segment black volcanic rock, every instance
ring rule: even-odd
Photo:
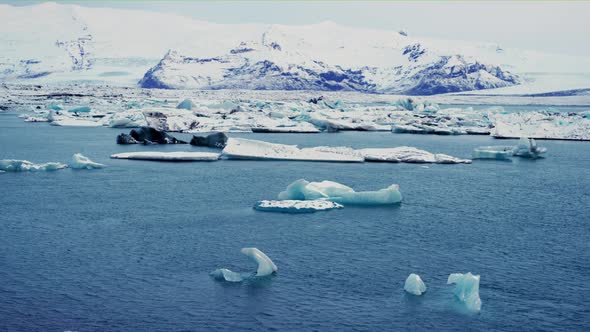
[[[227,142],[228,138],[224,133],[219,132],[213,133],[205,137],[201,136],[193,136],[190,142],[191,145],[200,146],[205,146],[215,148],[224,148]]]

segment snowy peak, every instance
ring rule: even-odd
[[[0,80],[46,82],[96,81],[128,85],[139,82],[142,87],[185,89],[216,89],[229,88],[254,89],[355,90],[365,92],[426,94],[507,87],[525,82],[523,73],[539,70],[557,72],[567,67],[567,72],[590,72],[590,61],[573,57],[558,57],[532,52],[501,48],[495,43],[476,43],[415,38],[404,32],[348,27],[331,22],[299,26],[251,24],[233,25],[216,24],[163,13],[43,3],[35,6],[16,6],[0,5],[0,20],[3,24],[0,34]]]

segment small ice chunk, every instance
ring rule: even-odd
[[[114,159],[131,159],[140,160],[163,161],[214,161],[219,160],[220,154],[216,153],[198,152],[162,152],[151,151],[147,152],[138,152],[120,153],[109,156]]]
[[[535,140],[531,138],[521,137],[518,144],[514,149],[514,155],[520,157],[536,159],[541,157],[541,153],[542,154],[546,152],[546,148],[542,147],[538,147]]]
[[[256,276],[259,277],[267,276],[277,271],[277,267],[268,256],[258,249],[256,248],[242,248],[241,252],[247,256],[253,259],[258,265]]]
[[[401,202],[402,198],[398,185],[392,185],[387,188],[376,191],[356,192],[351,188],[342,184],[333,181],[309,182],[303,179],[300,179],[290,184],[285,191],[279,193],[278,200],[312,200],[323,199],[346,205],[376,205],[395,204]]]
[[[418,296],[422,294],[427,290],[426,286],[422,280],[419,275],[412,273],[407,278],[404,285],[404,290],[407,292]]]
[[[510,146],[484,146],[474,149],[472,155],[472,159],[484,159],[505,160],[510,160],[512,156],[514,151],[514,147]]]
[[[455,284],[454,294],[470,311],[479,312],[481,308],[481,300],[479,296],[479,289],[480,275],[474,275],[470,273],[465,274],[457,273],[450,274],[448,278],[447,284]]]
[[[59,118],[54,118],[54,120],[50,122],[51,125],[56,126],[68,126],[89,127],[97,127],[102,126],[102,124],[96,121],[89,120],[85,119],[78,119],[66,117],[63,117]]]
[[[39,164],[36,164],[26,160],[18,160],[6,159],[4,160],[0,160],[0,170],[4,171],[13,172],[24,172],[31,171],[29,172],[44,171],[53,171],[65,168],[67,167],[67,165],[55,162],[51,162]]]
[[[69,166],[74,169],[99,169],[105,167],[105,165],[103,164],[98,163],[91,160],[87,157],[79,153],[77,153],[73,155],[72,160]]]
[[[221,269],[217,269],[210,273],[211,276],[217,280],[227,281],[232,282],[240,282],[244,280],[244,279],[240,273],[234,272],[228,269],[224,268],[219,268]]]
[[[337,203],[325,200],[308,200],[310,201],[302,200],[264,200],[256,203],[254,209],[261,211],[291,213],[312,213],[318,211],[324,211],[333,209],[342,208],[343,206]]]

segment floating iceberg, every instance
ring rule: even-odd
[[[176,108],[179,109],[191,110],[195,107],[196,107],[195,103],[192,100],[188,99],[184,99],[183,101],[178,104]]]
[[[541,157],[540,155],[546,152],[546,148],[542,147],[538,147],[535,140],[531,138],[521,137],[518,144],[514,149],[514,155],[520,157],[536,159]]]
[[[404,290],[407,292],[418,296],[422,294],[427,290],[426,286],[422,280],[419,275],[412,273],[407,278],[404,285]]]
[[[106,125],[113,128],[126,128],[143,127],[147,126],[147,122],[144,115],[141,111],[133,110],[118,112],[111,115],[107,117],[103,120]]]
[[[211,276],[217,280],[233,282],[240,282],[244,280],[244,278],[241,273],[231,271],[231,270],[223,268],[219,269],[217,269],[210,273]]]
[[[324,211],[334,209],[342,208],[343,206],[337,203],[325,200],[264,200],[256,203],[254,209],[262,211],[272,212],[295,213],[310,213],[318,211]]]
[[[120,153],[109,156],[114,159],[132,159],[139,160],[162,161],[214,161],[219,160],[220,154],[216,153],[198,152],[162,152],[151,151],[147,152],[138,152]]]
[[[300,179],[290,184],[285,191],[281,192],[278,196],[278,200],[315,200],[322,199],[332,201],[344,205],[380,205],[395,204],[401,202],[402,198],[398,185],[392,185],[387,188],[376,191],[356,192],[351,188],[342,184],[333,181],[309,182],[303,179]]]
[[[258,249],[256,248],[242,248],[241,252],[255,261],[258,265],[256,276],[259,277],[267,276],[277,271],[277,267],[268,256]]]
[[[472,159],[484,159],[505,160],[510,160],[513,155],[514,151],[514,146],[483,146],[475,149],[472,154]]]
[[[229,159],[264,160],[289,160],[312,161],[335,162],[363,162],[364,158],[356,153],[352,153],[353,149],[349,149],[350,153],[344,153],[344,150],[338,148],[338,151],[323,147],[319,148],[299,148],[295,145],[289,145],[270,143],[262,141],[238,138],[230,138],[222,154]]]
[[[196,146],[205,146],[213,148],[225,148],[228,138],[224,133],[218,132],[217,133],[213,133],[206,136],[205,137],[201,136],[195,136],[191,139],[190,144]]]
[[[479,296],[479,289],[480,275],[474,275],[470,273],[465,274],[457,273],[450,274],[448,278],[447,284],[455,284],[454,294],[460,301],[464,303],[467,308],[471,311],[478,312],[481,308],[481,300]]]
[[[358,150],[364,157],[366,161],[392,162],[397,163],[401,162],[406,163],[429,163],[450,164],[471,163],[471,160],[467,159],[460,159],[444,154],[434,154],[427,151],[418,149],[413,147],[401,146],[403,147],[389,148],[370,148]]]
[[[491,132],[491,136],[499,138],[513,138],[528,137],[538,139],[582,140],[590,140],[590,119],[586,118],[583,113],[565,113],[545,111],[537,112],[504,113],[493,114],[494,127]]]
[[[77,153],[73,155],[72,160],[68,166],[74,169],[99,169],[105,167],[105,165],[103,164],[97,163],[91,160],[85,156],[79,153]]]
[[[156,129],[151,127],[140,127],[142,128],[132,129],[129,135],[123,133],[117,136],[116,140],[117,144],[137,144],[141,143],[146,145],[155,144],[186,144],[186,142],[179,140],[165,132],[166,131]]]
[[[252,275],[256,277],[263,277],[268,276],[274,273],[278,270],[276,266],[269,257],[257,248],[242,248],[241,252],[256,262],[258,266],[256,273]],[[252,274],[234,272],[228,269],[221,268],[213,271],[209,274],[217,280],[236,282],[240,282],[251,276]]]
[[[5,160],[0,160],[0,170],[4,171],[13,172],[24,172],[49,171],[53,171],[65,168],[67,167],[67,165],[55,162],[51,162],[39,164],[36,164],[26,160],[15,160],[7,159]]]
[[[65,117],[60,117],[58,118],[54,118],[54,120],[49,122],[51,125],[56,126],[67,126],[88,127],[99,127],[103,125],[99,122],[87,119],[81,119]]]
[[[513,156],[535,159],[543,157],[540,155],[546,152],[546,148],[542,147],[538,147],[535,140],[531,138],[522,137],[517,146],[485,146],[474,149],[473,154],[473,159],[484,159],[509,160]]]

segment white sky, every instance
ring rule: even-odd
[[[75,4],[86,6],[137,9],[173,13],[218,23],[272,23],[300,25],[330,20],[343,25],[397,30],[404,27],[412,36],[453,39],[496,42],[505,47],[514,47],[574,55],[590,56],[590,1],[538,1],[522,1],[518,2],[502,1],[413,1],[370,2],[340,1],[229,1],[53,1],[58,3]],[[19,5],[27,5],[38,1],[1,1],[0,2]]]

